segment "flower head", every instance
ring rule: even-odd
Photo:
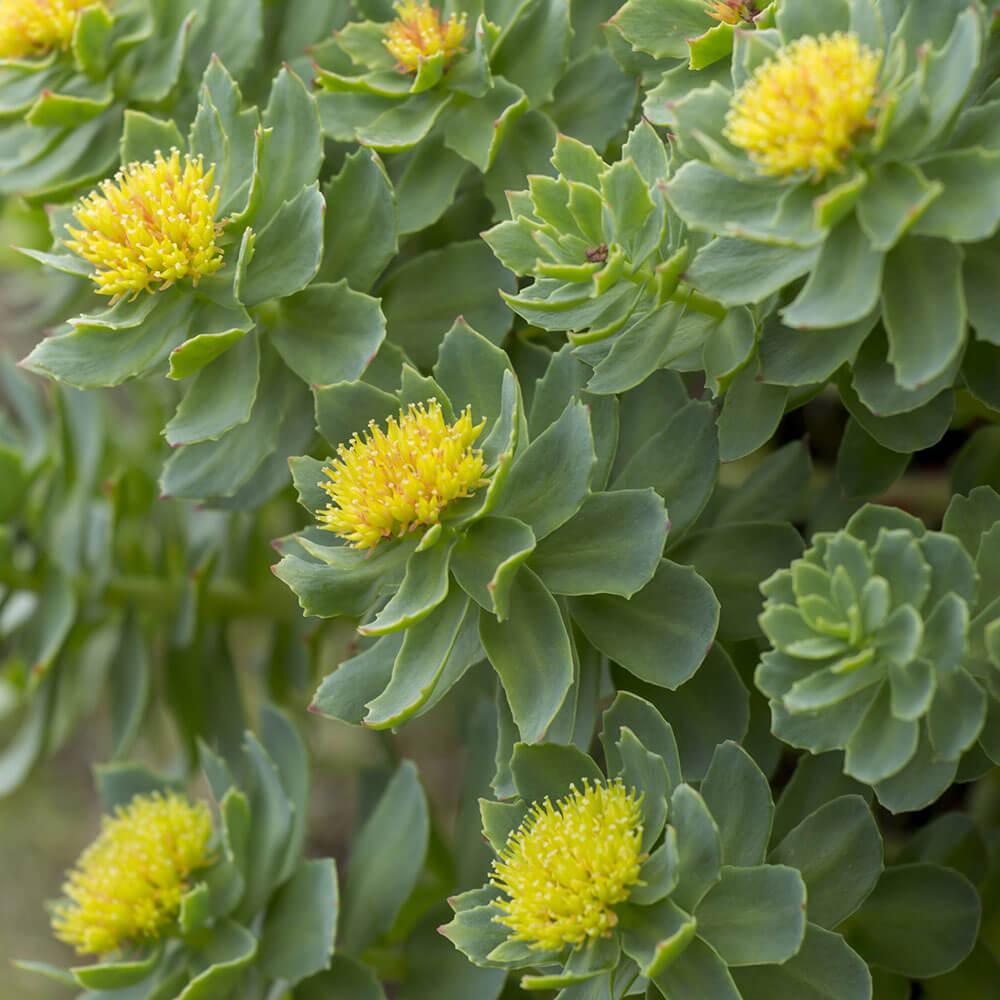
[[[371,549],[385,537],[400,536],[419,527],[436,524],[444,508],[455,499],[471,495],[473,490],[484,484],[485,463],[481,451],[472,448],[486,421],[474,425],[468,407],[456,422],[447,424],[438,400],[429,400],[389,418],[384,431],[372,421],[363,437],[356,434],[348,445],[338,447],[338,456],[323,470],[328,479],[319,484],[333,502],[318,514],[323,528],[334,532],[359,549]]]
[[[95,0],[0,0],[0,59],[21,59],[42,56],[56,50],[68,50],[71,44],[79,12],[86,7],[94,5]]]
[[[869,116],[876,96],[881,54],[862,45],[856,35],[838,32],[830,36],[798,38],[757,69],[754,75],[734,97],[727,117],[726,136],[733,144],[747,152],[764,173],[781,176],[808,170],[818,179],[840,168],[844,154],[851,149],[856,133],[870,123]]]
[[[467,15],[452,14],[446,21],[442,21],[441,13],[426,0],[397,0],[395,7],[398,17],[387,26],[385,44],[389,52],[396,58],[401,69],[406,72],[417,72],[422,60],[443,52],[445,62],[449,62],[460,50],[466,34]]]
[[[583,791],[573,785],[569,794],[554,804],[548,799],[535,805],[494,862],[492,882],[508,896],[495,903],[504,913],[495,919],[513,931],[513,939],[524,941],[539,950],[560,950],[567,945],[577,947],[593,939],[608,935],[618,922],[613,906],[628,899],[631,887],[639,883],[640,867],[643,860],[641,799],[634,790],[627,791],[620,780],[607,784],[592,784],[584,780]]]
[[[745,22],[750,23],[759,13],[755,2],[744,0],[706,0],[706,5],[708,16],[720,22],[732,25],[736,25]]]
[[[213,832],[210,812],[204,804],[193,804],[178,794],[137,795],[128,805],[117,809],[113,817],[104,817],[99,837],[82,853],[63,888],[66,899],[56,905],[52,922],[55,935],[82,954],[104,955],[128,945],[157,940],[176,918],[192,873],[210,863],[209,843]]]
[[[220,194],[218,187],[213,187],[214,166],[206,171],[201,158],[182,157],[175,149],[167,160],[158,151],[153,162],[130,164],[75,206],[74,216],[81,228],[67,227],[72,238],[65,245],[97,268],[92,277],[99,293],[118,299],[145,291],[162,290],[188,277],[195,286],[202,277],[215,273],[222,265],[222,251],[215,243],[220,230],[216,218]]]

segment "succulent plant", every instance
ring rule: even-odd
[[[156,107],[169,104],[182,74],[197,3],[165,0],[124,0],[116,3],[69,1],[55,5],[29,0],[12,0],[5,7],[0,37],[0,128],[4,153],[0,167],[0,193],[24,195],[39,201],[61,201],[112,172],[119,162],[119,145],[124,111],[131,106]]]
[[[337,869],[333,859],[303,860],[302,855],[309,784],[305,748],[291,724],[278,712],[267,708],[261,716],[261,741],[248,732],[239,766],[244,774],[238,783],[224,760],[203,748],[202,766],[214,800],[215,819],[205,803],[186,799],[175,783],[136,764],[109,765],[97,774],[105,815],[100,834],[67,878],[67,898],[55,904],[53,921],[57,933],[84,954],[97,954],[97,963],[77,966],[66,973],[47,965],[25,966],[87,991],[85,997],[172,996],[186,998],[257,995],[257,980],[294,986],[330,968],[338,915]]]
[[[622,658],[626,667],[673,687],[685,680],[704,655],[717,619],[717,604],[706,584],[690,570],[661,559],[669,522],[663,500],[651,487],[607,487],[616,445],[607,407],[592,411],[555,391],[544,412],[537,397],[529,421],[524,414],[520,388],[505,354],[461,322],[445,336],[432,379],[405,364],[396,383],[346,382],[316,389],[317,415],[321,432],[337,454],[328,464],[308,456],[291,462],[301,501],[321,525],[285,541],[277,574],[296,592],[307,615],[359,618],[359,632],[375,641],[329,676],[316,695],[315,710],[377,728],[390,728],[435,704],[484,654],[498,672],[522,739],[534,743],[547,731],[573,687],[580,642],[571,622],[596,646]],[[688,602],[686,635],[669,667],[639,653],[612,652],[623,644],[604,619],[621,615],[622,626],[647,600],[655,604],[671,590]]]
[[[983,4],[954,0],[901,5],[867,0],[858,3],[787,0],[750,28],[736,30],[729,81],[719,75],[666,104],[684,162],[666,187],[671,206],[690,227],[716,236],[696,256],[686,275],[696,288],[728,305],[771,302],[770,297],[800,277],[806,279],[779,314],[791,331],[838,330],[845,343],[828,336],[810,348],[828,366],[824,378],[854,356],[881,312],[895,383],[905,391],[954,381],[967,342],[970,317],[978,337],[992,344],[994,323],[979,305],[993,294],[984,284],[986,244],[1000,223],[1000,215],[989,194],[997,155],[991,129],[1000,106],[976,79],[986,51],[987,19]],[[803,104],[794,92],[806,78],[812,81],[809,101]],[[933,309],[918,294],[933,285],[935,296]],[[750,257],[767,265],[747,268]]]
[[[489,884],[450,900],[456,916],[441,931],[477,965],[520,971],[523,990],[559,990],[559,1000],[641,994],[679,1000],[792,996],[806,984],[823,984],[837,998],[871,996],[871,978],[865,964],[837,929],[872,926],[864,904],[874,889],[884,905],[895,906],[898,892],[929,873],[920,865],[883,874],[881,837],[865,800],[856,794],[837,795],[817,809],[802,800],[798,788],[775,808],[766,779],[751,758],[733,742],[718,746],[699,790],[682,782],[674,732],[652,705],[631,693],[620,693],[605,714],[602,738],[608,773],[575,747],[516,745],[511,765],[518,798],[503,802],[480,800],[483,829],[497,857]],[[977,918],[971,911],[961,916],[961,941],[935,960],[950,968],[969,952]],[[959,874],[933,871],[959,899],[971,890]],[[830,857],[852,856],[852,879],[831,877]],[[886,936],[877,928],[864,945],[876,949]]]
[[[773,648],[764,654],[756,673],[756,685],[771,701],[773,732],[782,740],[815,753],[845,749],[844,773],[873,787],[883,804],[894,811],[918,809],[935,800],[955,779],[962,757],[976,746],[1000,680],[984,649],[984,630],[996,616],[988,569],[993,542],[974,530],[966,537],[926,530],[921,522],[896,509],[868,505],[853,516],[842,532],[816,534],[804,556],[773,575],[761,587],[767,601],[759,622]],[[962,521],[960,497],[951,516],[951,528]],[[997,752],[988,739],[982,750]],[[977,502],[987,502],[985,490]]]

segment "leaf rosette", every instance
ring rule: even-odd
[[[86,280],[108,303],[102,310],[86,312],[35,346],[24,366],[79,388],[106,387],[163,373],[187,390],[163,434],[175,451],[163,472],[163,494],[244,506],[256,506],[284,484],[286,456],[308,447],[313,432],[306,381],[358,378],[383,340],[385,324],[377,301],[347,284],[369,288],[395,248],[395,230],[378,235],[368,252],[348,260],[338,245],[324,258],[326,204],[317,179],[322,159],[322,139],[316,103],[296,74],[284,68],[274,80],[267,108],[245,107],[239,88],[219,60],[213,59],[202,80],[197,113],[185,140],[174,123],[134,111],[126,112],[122,148],[123,170],[80,203],[53,213],[54,248],[48,253],[24,251],[44,264]],[[373,211],[392,210],[391,187],[376,159],[352,157],[331,183],[337,206],[344,197],[367,197]]]
[[[996,294],[983,286],[984,267],[1000,218],[994,193],[1000,149],[995,136],[1000,104],[977,76],[986,48],[987,18],[982,4],[957,0],[911,3],[788,0],[774,7],[773,26],[736,30],[728,78],[716,68],[710,80],[664,102],[685,162],[666,186],[669,203],[686,224],[715,237],[699,250],[686,275],[696,288],[728,305],[779,304],[771,296],[793,287],[780,310],[784,341],[823,337],[803,350],[815,354],[812,381],[826,378],[855,355],[881,314],[893,379],[900,390],[915,391],[941,378],[951,385],[967,344],[970,317],[979,337],[990,342],[994,325],[976,305]],[[812,81],[808,102],[795,90],[806,76]]]
[[[333,859],[304,860],[302,856],[309,785],[307,752],[294,728],[278,711],[268,708],[261,715],[261,739],[246,733],[238,782],[223,759],[203,747],[201,766],[212,796],[213,810],[184,798],[178,784],[135,764],[114,764],[98,769],[98,786],[107,818],[102,835],[84,855],[70,881],[72,897],[56,904],[54,925],[85,953],[98,952],[98,961],[63,971],[46,965],[25,966],[85,991],[85,997],[171,996],[192,1000],[241,992],[253,979],[281,980],[287,989],[320,974],[331,965],[338,914],[338,873]],[[142,854],[160,840],[154,875]],[[114,948],[104,946],[118,932],[126,935]]]
[[[534,327],[567,333],[578,357],[596,370],[587,390],[603,394],[622,392],[636,386],[660,368],[707,371],[716,387],[726,385],[753,345],[755,321],[747,308],[728,309],[703,295],[683,279],[695,249],[704,242],[698,234],[691,234],[668,206],[664,193],[671,171],[669,153],[654,129],[643,121],[629,136],[619,161],[608,165],[593,149],[569,137],[559,136],[551,161],[557,176],[530,176],[528,190],[508,193],[511,218],[488,230],[483,236],[505,267],[534,281],[516,294],[501,293],[510,307]]]
[[[314,51],[325,134],[340,141],[356,141],[379,151],[397,153],[409,150],[435,132],[449,150],[484,172],[490,168],[509,129],[524,112],[552,99],[553,78],[567,60],[570,32],[568,13],[561,3],[541,0],[515,6],[503,24],[494,24],[482,13],[483,3],[463,2],[446,5],[450,13],[425,0],[402,0],[393,6],[391,20],[351,22]],[[546,48],[534,70],[525,65],[516,50],[537,31],[532,43]]]
[[[871,978],[863,961],[835,930],[872,893],[882,871],[881,836],[865,801],[848,794],[795,818],[779,838],[773,827],[775,810],[767,780],[748,754],[731,741],[717,747],[699,790],[683,781],[673,729],[649,702],[623,691],[605,713],[602,736],[608,775],[588,756],[574,747],[547,744],[515,747],[511,766],[517,798],[502,802],[479,800],[484,832],[497,857],[490,884],[450,899],[456,917],[441,930],[475,965],[521,971],[523,990],[558,990],[560,1000],[597,996],[619,998],[648,989],[647,996],[694,1000],[709,996],[734,1000],[779,995],[803,982],[831,982],[839,999],[871,997]],[[836,886],[814,866],[817,859],[850,851],[858,879]],[[822,827],[825,844],[818,850],[813,835]]]
[[[522,739],[537,742],[564,706],[580,667],[575,622],[603,646],[596,595],[602,595],[612,621],[648,585],[654,604],[673,583],[692,602],[688,612],[712,635],[719,607],[707,585],[693,572],[661,559],[669,524],[663,500],[652,488],[609,488],[608,412],[598,421],[569,391],[544,415],[533,407],[530,421],[524,412],[520,387],[506,355],[459,320],[443,340],[432,378],[409,367],[381,382],[344,382],[315,389],[318,427],[338,458],[326,462],[307,457],[291,460],[301,503],[334,532],[310,529],[285,541],[276,574],[292,588],[308,616],[358,618],[361,634],[373,640],[326,679],[313,702],[318,712],[376,728],[392,728],[435,705],[468,670],[486,657],[497,671]],[[709,642],[678,656],[679,684],[697,668]]]
[[[856,514],[842,532],[817,534],[803,557],[773,575],[761,588],[767,600],[759,622],[773,648],[763,655],[755,676],[757,686],[771,701],[773,731],[781,740],[817,753],[844,748],[844,773],[874,788],[882,804],[894,811],[914,810],[932,803],[955,779],[964,756],[997,753],[986,722],[988,709],[997,696],[998,678],[987,648],[986,634],[998,615],[989,580],[980,582],[992,548],[992,533],[973,526],[962,538],[955,533],[968,519],[968,500],[955,500],[944,532],[927,531],[919,521],[898,510],[868,505]],[[982,489],[975,502],[995,506],[996,494]]]
[[[196,3],[165,0],[125,0],[115,3],[74,1],[56,6],[32,0],[16,0],[5,5],[0,17],[5,58],[0,59],[0,135],[4,153],[0,167],[0,193],[20,195],[41,202],[61,201],[105,176],[117,166],[124,111],[130,107],[159,107],[170,103],[184,67]]]

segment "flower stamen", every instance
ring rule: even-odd
[[[130,164],[79,203],[73,213],[81,228],[66,227],[72,237],[65,246],[97,268],[92,277],[99,294],[112,296],[114,300],[137,295],[144,291],[164,290],[189,277],[196,287],[200,279],[217,272],[223,263],[223,253],[216,243],[222,227],[216,220],[220,195],[219,188],[213,186],[214,166],[206,171],[202,158],[183,157],[174,149],[167,160],[158,151],[153,162]]]
[[[634,789],[627,791],[620,779],[604,785],[583,780],[583,790],[573,785],[569,794],[554,803],[548,798],[534,805],[522,824],[513,832],[494,863],[491,882],[508,896],[495,903],[504,913],[494,919],[514,932],[511,939],[524,941],[536,950],[557,951],[569,946],[576,948],[591,940],[608,936],[618,924],[614,906],[627,900],[631,887],[640,883],[643,832],[641,798]]]
[[[56,936],[82,954],[106,955],[124,947],[158,940],[176,919],[185,893],[190,889],[190,875],[210,864],[211,814],[204,803],[193,804],[176,793],[138,795],[126,806],[120,806],[113,816],[104,816],[99,837],[83,852],[62,889],[66,898],[55,905],[52,922]]]
[[[66,51],[70,48],[80,10],[95,5],[95,0],[0,0],[0,59],[20,60],[45,56],[54,51]]]
[[[318,484],[331,498],[331,504],[317,514],[321,527],[335,533],[357,549],[372,549],[384,538],[399,537],[418,528],[437,524],[444,509],[457,498],[470,496],[475,489],[484,484],[485,462],[481,451],[472,447],[486,423],[473,424],[469,407],[450,425],[446,422],[439,401],[431,400],[413,405],[387,420],[385,431],[372,421],[363,437],[355,434],[349,444],[339,446],[337,455],[322,472],[329,478]]]
[[[829,36],[800,37],[762,65],[732,99],[724,135],[733,145],[745,151],[766,175],[784,175],[808,171],[816,180],[841,169],[844,156],[853,146],[857,132],[871,124],[870,113],[875,102],[882,54],[865,47],[855,34],[839,32]]]
[[[395,7],[398,17],[386,27],[385,46],[396,59],[401,72],[411,73],[418,71],[423,60],[443,52],[446,65],[460,51],[466,35],[467,19],[465,14],[460,15],[453,14],[444,22],[438,10],[425,0],[397,0]]]

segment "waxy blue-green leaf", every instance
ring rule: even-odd
[[[359,953],[389,928],[416,884],[424,863],[429,840],[429,819],[427,802],[414,765],[407,761],[402,763],[387,786],[378,803],[355,837],[343,884],[338,948],[349,953]]]
[[[590,642],[607,656],[643,680],[655,685],[676,689],[693,675],[708,653],[718,626],[720,604],[708,585],[693,569],[663,560],[648,585],[628,600],[612,595],[574,598],[570,606],[571,614]]]
[[[721,844],[721,860],[724,865],[746,867],[763,864],[770,838],[774,807],[766,778],[747,753],[734,742],[728,741],[718,746],[700,788],[701,793],[718,827]]]
[[[498,673],[523,742],[538,743],[559,711],[573,682],[574,668],[570,637],[558,604],[535,574],[528,567],[522,567],[515,578],[510,592],[510,613],[507,621],[500,622],[484,611],[480,618],[480,637],[488,658]]]
[[[500,622],[510,617],[510,593],[519,569],[535,550],[535,538],[530,528],[522,522],[512,518],[488,516],[473,523],[462,535],[454,551],[452,570],[459,585],[486,611],[495,614]]]

